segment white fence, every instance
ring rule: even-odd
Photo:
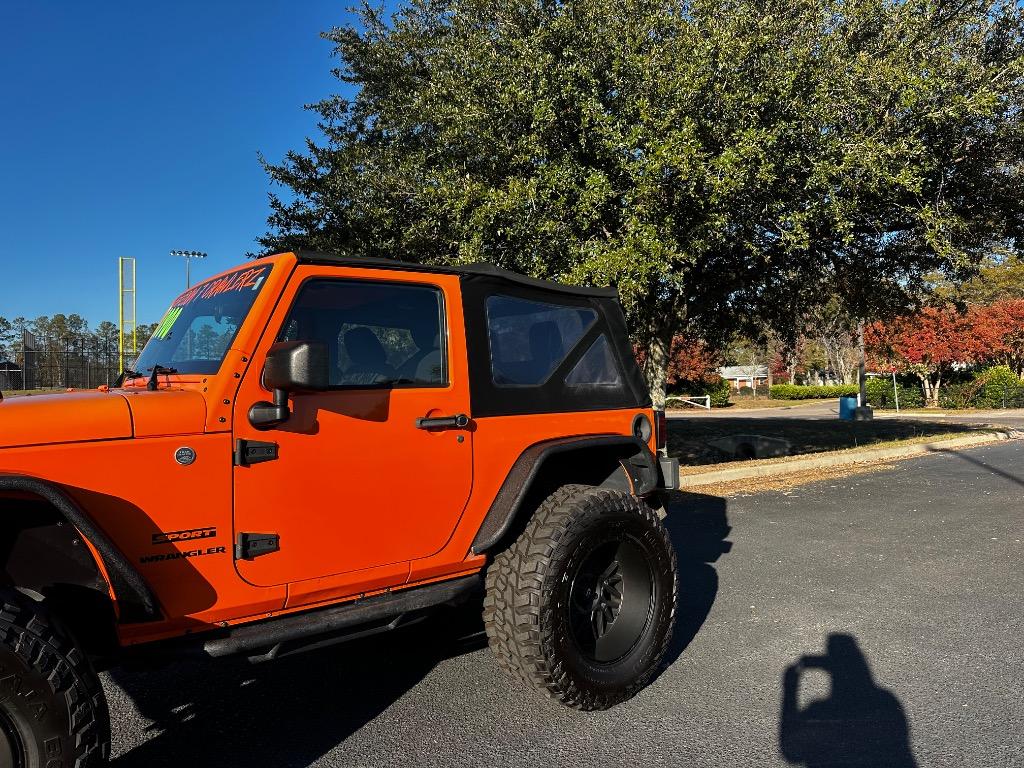
[[[666,405],[670,404],[673,402],[685,406],[689,406],[711,410],[711,400],[710,395],[705,395],[701,396],[693,396],[689,397],[677,396],[670,396],[666,398]]]

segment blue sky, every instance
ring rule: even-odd
[[[315,132],[315,116],[301,107],[342,87],[331,75],[331,47],[318,33],[351,20],[345,0],[151,1],[1,0],[0,106],[0,317],[78,312],[93,324],[117,317],[117,256],[137,258],[138,322],[155,322],[184,286],[184,262],[167,255],[171,249],[204,250],[210,258],[193,264],[193,282],[241,261],[265,228],[269,183],[257,160],[257,151],[274,161]]]

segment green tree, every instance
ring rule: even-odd
[[[0,361],[12,361],[15,353],[15,333],[13,323],[0,315]]]
[[[104,383],[110,384],[119,372],[118,358],[119,340],[119,329],[115,323],[108,321],[101,321],[92,333],[93,339],[92,347],[97,361],[100,365],[100,375]]]
[[[880,317],[913,304],[929,289],[931,273],[962,281],[993,249],[1015,245],[1022,215],[1022,16],[1013,0],[947,3],[934,0],[564,0],[415,0],[390,18],[365,6],[354,25],[331,29],[340,80],[356,89],[354,97],[331,96],[314,105],[323,136],[265,169],[288,193],[271,199],[270,231],[259,240],[268,251],[300,247],[426,262],[458,263],[485,260],[541,278],[618,285],[656,402],[662,398],[671,338],[682,329],[707,340],[765,317],[783,333],[823,295],[840,295],[854,317]]]
[[[995,254],[986,258],[981,267],[978,274],[971,279],[957,284],[938,278],[936,288],[937,295],[964,304],[990,305],[1003,300],[1024,298],[1024,261],[1019,254]]]
[[[136,329],[137,347],[138,351],[140,354],[156,329],[159,323],[152,323],[150,324],[139,324]]]

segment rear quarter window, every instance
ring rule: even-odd
[[[503,387],[536,386],[545,383],[553,372],[597,320],[597,312],[591,308],[568,306],[535,301],[511,296],[493,295],[486,299],[486,311],[492,378],[495,385]]]

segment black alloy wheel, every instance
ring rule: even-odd
[[[573,579],[570,594],[571,624],[574,638],[582,653],[596,663],[613,663],[627,654],[638,642],[651,618],[654,582],[650,566],[641,548],[631,538],[620,542],[608,542],[598,547],[586,557]]]
[[[26,768],[27,762],[24,741],[18,728],[10,714],[0,708],[0,768]]]

